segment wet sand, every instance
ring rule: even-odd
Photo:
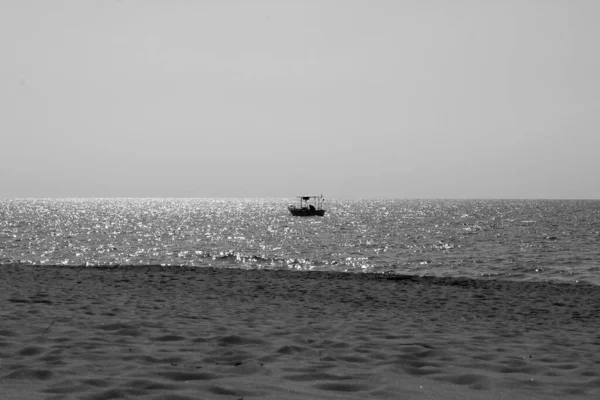
[[[2,399],[99,399],[125,398],[156,399],[443,399],[599,398],[600,392],[600,286],[547,283],[508,282],[361,274],[164,267],[88,268],[21,266],[0,266],[0,394]]]

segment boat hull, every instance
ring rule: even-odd
[[[290,208],[289,210],[293,216],[301,216],[305,217],[312,216],[324,216],[325,212],[325,210],[314,210],[306,209]]]

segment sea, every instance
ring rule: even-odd
[[[413,275],[498,280],[554,282],[600,285],[600,200],[503,200],[327,199],[325,217],[293,217],[286,208],[295,199],[213,199],[209,198],[187,199],[123,198],[105,199],[0,199],[0,266],[16,264],[87,267],[120,267],[148,265],[253,269],[265,269]]]

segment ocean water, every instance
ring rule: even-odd
[[[387,273],[512,280],[557,281],[600,285],[600,201],[516,200],[356,200],[327,199],[325,217],[293,217],[286,208],[294,199],[2,199],[0,203],[0,265],[21,263],[37,265],[102,266],[157,265],[257,269],[340,271],[351,273]]]

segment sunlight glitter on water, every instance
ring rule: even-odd
[[[21,199],[0,201],[0,264],[15,263],[70,265],[172,265],[341,271],[352,272],[387,272],[424,275],[482,277],[493,279],[589,281],[599,283],[600,202],[570,201],[382,200],[330,200],[325,217],[302,218],[291,216],[287,210],[288,199]]]

